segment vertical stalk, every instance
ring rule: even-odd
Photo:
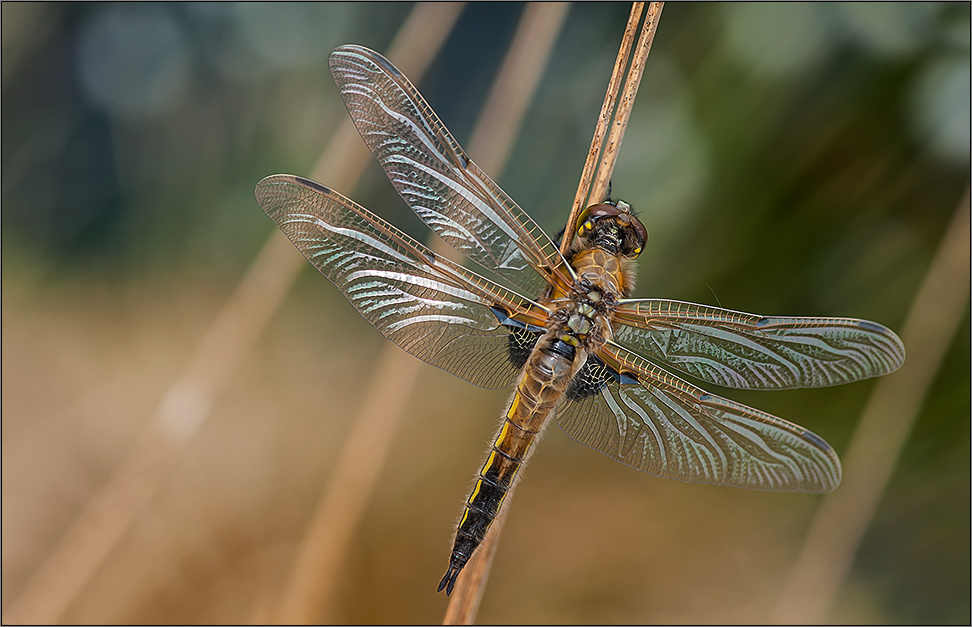
[[[560,245],[561,254],[565,254],[573,237],[573,227],[590,194],[590,189],[598,159],[601,152],[604,137],[607,131],[623,81],[624,70],[627,65],[639,21],[644,8],[644,2],[633,2],[629,18],[621,42],[619,50],[599,116],[590,148],[567,221],[567,227]]]
[[[573,237],[573,229],[580,212],[589,204],[603,201],[607,196],[607,190],[644,70],[646,60],[653,41],[664,2],[651,2],[643,24],[636,51],[629,66],[628,62],[644,3],[635,2],[632,8],[602,107],[587,158],[572,205],[563,239],[560,243],[561,254],[565,254]],[[623,83],[624,90],[619,103],[617,98]],[[603,141],[607,134],[607,144]]]

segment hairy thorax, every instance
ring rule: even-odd
[[[634,266],[633,261],[597,248],[579,251],[571,260],[571,264],[574,268],[580,281],[587,281],[604,292],[612,294],[616,299],[628,297],[633,291],[634,285]]]

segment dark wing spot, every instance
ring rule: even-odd
[[[312,180],[308,179],[298,176],[293,176],[296,182],[306,187],[310,188],[323,194],[328,194],[332,191],[330,189]]]
[[[884,334],[888,331],[884,326],[876,323],[865,320],[860,320],[857,322],[857,326],[868,331],[879,334]]]
[[[508,323],[515,322],[509,319],[509,314],[506,310],[501,307],[493,305],[495,306],[490,306],[490,309],[501,325],[512,326]]]
[[[371,51],[371,58],[389,74],[397,78],[401,77],[401,73],[393,64],[380,54]]]
[[[425,254],[425,258],[426,262],[430,265],[434,265],[436,260],[436,258],[433,252],[427,250],[424,254]]]
[[[510,333],[508,337],[508,357],[512,365],[519,369],[525,365],[540,336],[544,333],[545,329],[534,325],[521,322],[510,317],[506,309],[495,305],[490,307],[491,311],[501,325],[507,327]]]
[[[802,434],[803,438],[808,441],[822,451],[829,451],[831,447],[828,443],[814,433],[808,430],[804,430]]]

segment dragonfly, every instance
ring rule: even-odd
[[[708,392],[679,375],[734,389],[779,389],[831,386],[891,373],[904,362],[904,345],[895,333],[879,323],[850,318],[764,316],[674,300],[632,298],[636,259],[646,243],[647,231],[625,202],[606,200],[588,206],[570,228],[571,245],[563,256],[548,234],[469,158],[413,84],[380,53],[346,44],[329,55],[330,70],[356,128],[403,199],[435,233],[479,268],[480,273],[438,254],[349,198],[317,182],[294,175],[272,175],[257,183],[255,195],[262,208],[307,259],[330,280],[380,333],[414,356],[485,389],[516,385],[460,519],[448,568],[437,589],[451,595],[458,576],[485,537],[547,422],[554,419],[568,436],[623,463],[659,477],[764,490],[822,493],[834,490],[842,479],[838,454],[823,438],[796,424]]]

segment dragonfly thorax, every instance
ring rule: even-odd
[[[583,279],[573,287],[569,296],[564,299],[550,318],[547,325],[550,351],[573,360],[575,349],[582,348],[588,353],[596,350],[610,339],[611,331],[610,320],[613,315],[617,302],[615,294],[612,290],[605,290],[591,281]]]
[[[610,294],[615,298],[626,298],[633,292],[635,272],[635,260],[631,258],[612,253],[602,248],[597,247],[584,249],[574,254],[571,260],[571,264],[581,282],[586,282],[596,287],[604,294]]]

